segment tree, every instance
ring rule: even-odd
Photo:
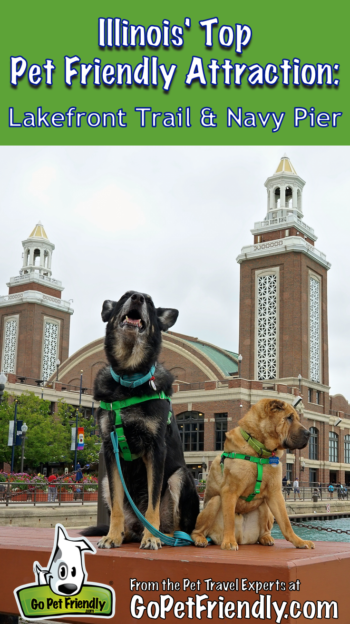
[[[51,403],[38,397],[33,393],[27,393],[17,396],[4,393],[3,401],[0,405],[0,462],[11,462],[12,447],[8,445],[9,421],[14,419],[15,401],[17,401],[17,419],[26,422],[28,429],[25,440],[25,465],[36,469],[41,463],[54,462],[60,462],[71,463],[74,458],[74,451],[70,452],[71,438],[70,424],[74,421],[75,427],[75,407],[66,404],[64,400],[59,401],[57,413],[51,414]],[[80,463],[91,463],[98,459],[99,443],[98,437],[92,433],[94,429],[93,418],[86,419],[79,413],[78,426],[84,426],[85,432],[85,450],[77,453]],[[21,447],[15,447],[15,466],[19,468],[21,455]]]

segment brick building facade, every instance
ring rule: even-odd
[[[170,331],[164,334],[160,359],[175,376],[173,404],[183,442],[186,459],[196,476],[206,474],[213,459],[222,448],[226,430],[235,427],[241,416],[261,398],[279,398],[291,403],[298,394],[303,398],[300,410],[302,422],[313,433],[307,449],[285,454],[284,471],[291,480],[297,476],[304,483],[350,482],[350,405],[342,395],[330,396],[328,352],[327,276],[330,265],[324,253],[315,248],[316,234],[303,220],[302,196],[304,183],[287,157],[283,157],[273,175],[267,179],[267,213],[264,220],[254,224],[252,244],[242,248],[237,260],[240,265],[240,296],[239,355],[195,338]],[[62,397],[75,406],[79,401],[79,386],[82,381],[82,407],[89,413],[97,407],[92,396],[93,382],[98,371],[105,363],[103,338],[95,339],[68,358],[70,305],[61,299],[62,284],[51,278],[51,256],[53,247],[40,224],[23,244],[24,258],[20,276],[9,281],[9,295],[0,298],[0,349],[3,370],[8,373],[8,391],[19,392],[26,388],[41,393],[55,405]],[[55,364],[56,358],[61,362],[57,382]]]

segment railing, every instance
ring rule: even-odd
[[[39,304],[43,301],[47,301],[67,311],[71,310],[70,306],[70,302],[68,302],[59,298],[50,296],[38,291],[33,290],[30,290],[19,293],[16,293],[0,297],[0,304],[10,303],[16,300],[23,300],[24,302],[35,303]]]
[[[59,392],[73,392],[80,393],[80,386],[77,385],[67,384],[60,381],[56,381],[46,382],[48,381],[33,378],[22,376],[16,375],[16,383],[24,384],[33,386],[35,385],[41,388],[56,389],[56,384],[59,385]],[[81,392],[84,394],[93,395],[93,388],[83,387]]]
[[[98,485],[88,483],[80,484],[72,484],[71,487],[65,483],[59,482],[52,487],[45,487],[44,490],[42,484],[27,482],[24,487],[23,482],[0,482],[0,504],[7,506],[14,504],[32,504],[34,505],[46,503],[57,504],[78,502],[82,504],[89,502],[97,502],[98,490]]]
[[[283,495],[286,502],[310,501],[315,502],[322,501],[327,502],[333,500],[350,500],[349,495],[349,488],[345,491],[338,488],[334,487],[334,492],[330,493],[328,490],[328,486],[317,487],[313,486],[299,486],[300,497],[298,493],[294,493],[293,486],[284,486],[282,489]],[[199,483],[196,487],[201,502],[204,498],[206,485]]]
[[[62,282],[50,277],[42,275],[35,271],[35,272],[25,274],[13,277],[10,278],[10,284],[20,282],[26,281],[30,282],[34,279],[38,279],[51,283],[55,285],[60,286],[62,285]]]
[[[281,223],[291,223],[295,222],[310,233],[310,234],[314,234],[314,229],[308,225],[298,217],[293,214],[286,217],[282,217],[271,219],[265,219],[264,221],[256,222],[254,224],[254,229],[265,228],[263,227],[274,225]]]
[[[326,502],[332,500],[349,500],[349,486],[345,490],[334,486],[334,492],[329,492],[327,485],[318,487],[314,486],[305,486],[299,485],[299,493],[294,491],[292,483],[290,486],[283,486],[282,490],[284,498],[286,502],[291,501],[295,502],[308,500],[314,502],[322,501]]]

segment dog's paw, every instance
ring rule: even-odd
[[[265,535],[260,537],[259,538],[259,544],[263,545],[264,546],[273,546],[274,544],[274,540],[271,535]]]
[[[232,550],[236,551],[239,549],[238,545],[236,541],[229,541],[227,542],[223,541],[221,545],[221,549],[224,550]]]
[[[314,543],[312,541],[306,540],[300,540],[300,541],[297,545],[296,543],[296,548],[305,549],[314,549],[315,547]]]
[[[202,535],[196,535],[192,537],[195,546],[204,548],[207,547],[208,543],[207,539]]]
[[[115,548],[119,547],[122,543],[123,542],[123,538],[121,535],[120,538],[113,538],[108,535],[103,537],[99,540],[99,541],[97,545],[98,548],[103,549],[108,549]]]
[[[140,546],[140,549],[158,550],[158,549],[162,548],[161,540],[153,536],[144,536],[142,539]]]

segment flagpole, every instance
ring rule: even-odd
[[[74,469],[76,472],[77,468],[77,455],[78,435],[78,415],[81,404],[82,390],[82,383],[83,371],[81,371],[80,380],[80,385],[79,404],[79,409],[76,410],[76,431],[75,450]]]
[[[12,449],[11,462],[11,473],[13,473],[14,467],[14,456],[16,443],[17,429],[17,406],[18,402],[16,398],[15,401],[15,405],[14,420],[13,439]]]

